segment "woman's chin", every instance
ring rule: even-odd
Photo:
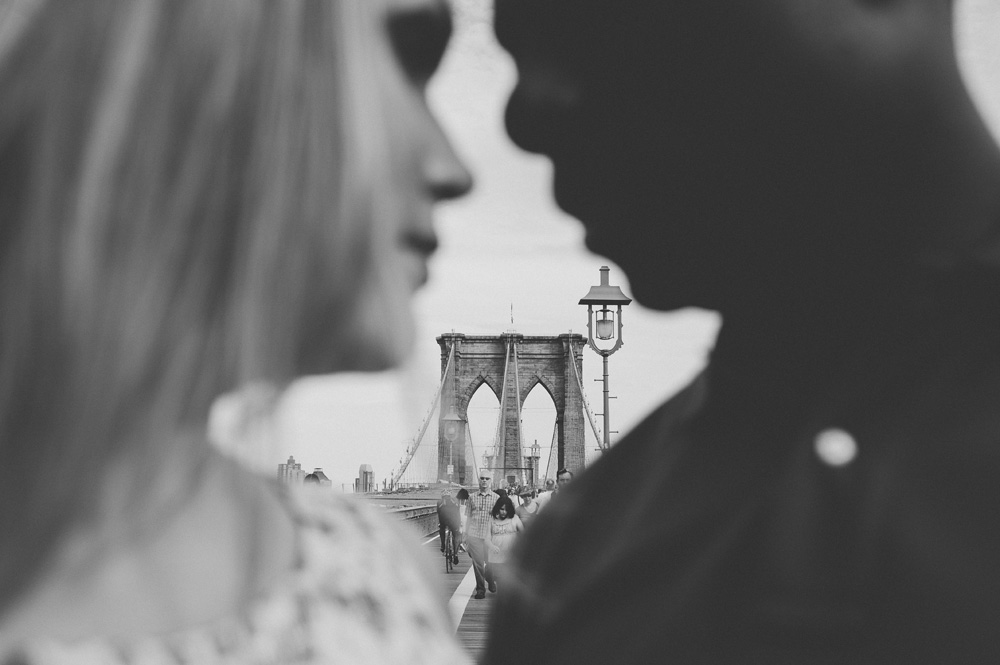
[[[414,323],[407,317],[394,316],[395,322],[383,321],[378,324],[359,326],[350,331],[324,336],[322,342],[315,342],[302,350],[297,369],[299,375],[324,374],[343,372],[375,372],[393,369],[404,363],[410,354],[414,345]]]

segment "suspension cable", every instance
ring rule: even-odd
[[[522,468],[521,447],[523,440],[521,408],[520,392],[519,365],[516,344],[511,339],[511,346],[514,363],[514,368],[515,390],[514,397],[516,409],[517,421],[517,466]]]
[[[553,429],[553,433],[550,445],[548,459],[546,465],[545,475],[542,477],[545,479],[553,478],[553,466],[557,466],[558,442],[558,423],[555,423]]]
[[[589,405],[575,361],[571,349],[571,364],[581,393],[581,397],[584,405],[584,409],[596,438],[598,447],[603,450],[602,439],[600,435],[594,418]]]
[[[445,368],[443,372],[441,381],[436,391],[429,410],[422,423],[421,427],[412,444],[407,447],[406,456],[400,463],[400,468],[393,477],[392,484],[394,486],[404,474],[413,459],[430,423],[431,417],[440,400],[443,388],[449,373],[455,353],[455,345],[451,344],[448,360]]]
[[[504,409],[507,392],[507,386],[509,374],[510,349],[508,345],[505,349],[505,361],[503,381],[500,399],[500,408],[498,416],[497,425],[495,430],[492,449],[494,462],[499,455],[501,440],[502,442],[502,436],[504,417]]]
[[[472,460],[476,477],[478,477],[479,472],[479,468],[476,462],[476,452],[472,437],[471,427],[466,420],[465,427],[465,433],[467,437],[468,445],[471,452],[471,458],[466,456],[466,464],[468,464],[468,459]]]

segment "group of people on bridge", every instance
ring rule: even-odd
[[[527,485],[513,485],[505,488],[491,489],[493,478],[489,470],[481,469],[478,478],[478,490],[473,493],[462,487],[453,497],[451,490],[444,490],[437,506],[441,552],[445,552],[449,532],[454,535],[454,542],[471,557],[476,581],[474,599],[484,599],[487,591],[497,593],[497,583],[509,580],[508,562],[518,535],[525,531],[545,505],[574,477],[573,471],[559,469],[555,482],[550,478],[546,480],[543,489],[537,490]],[[457,550],[454,554],[454,563],[458,562]]]

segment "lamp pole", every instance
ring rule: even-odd
[[[587,306],[588,316],[587,322],[588,338],[588,346],[595,352],[602,356],[603,364],[603,395],[604,451],[610,447],[609,383],[608,358],[623,345],[622,334],[622,307],[630,304],[631,299],[625,296],[620,287],[608,284],[610,269],[603,265],[600,269],[600,284],[592,287],[586,296],[580,300],[579,304]],[[614,343],[608,348],[602,348],[596,340]],[[595,313],[594,306],[599,308]]]
[[[447,468],[447,472],[449,484],[452,483],[454,467],[453,462],[453,447],[458,435],[459,429],[463,422],[461,418],[456,412],[455,406],[450,406],[446,415],[442,418],[444,429],[444,437],[449,446],[449,451]]]
[[[604,437],[604,449],[607,450],[610,446],[610,431],[609,398],[609,380],[608,363],[609,353],[601,353],[603,362],[603,415]]]

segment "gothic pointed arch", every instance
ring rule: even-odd
[[[585,341],[582,335],[569,333],[556,336],[527,336],[508,332],[497,336],[478,336],[450,333],[436,338],[442,353],[442,372],[449,371],[442,383],[438,455],[439,478],[446,478],[450,459],[453,469],[452,479],[462,484],[474,484],[477,465],[482,465],[482,460],[467,459],[464,428],[451,428],[446,439],[443,414],[454,413],[465,423],[468,419],[468,405],[473,394],[486,382],[502,403],[498,440],[489,442],[487,463],[497,481],[503,478],[529,483],[538,477],[537,462],[532,463],[521,439],[520,408],[535,385],[541,384],[553,399],[556,410],[558,462],[560,466],[575,471],[582,469],[585,461],[585,425],[584,404],[578,377],[582,375],[582,360]]]

